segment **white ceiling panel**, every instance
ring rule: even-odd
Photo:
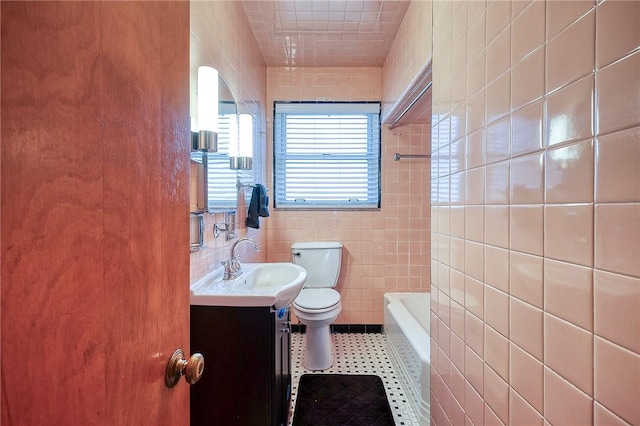
[[[254,0],[242,2],[251,27],[267,66],[272,67],[378,67],[382,66],[408,7],[410,1],[383,0]]]

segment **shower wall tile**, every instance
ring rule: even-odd
[[[512,387],[510,390],[510,420],[509,424],[518,425],[542,426],[543,422],[543,416],[537,411],[521,396]]]
[[[589,75],[549,95],[547,99],[546,138],[547,145],[552,145],[584,139],[592,137],[594,133],[592,116],[591,112],[593,108],[594,79],[593,75]]]
[[[640,355],[632,352],[598,337],[595,338],[595,362],[598,367],[595,371],[595,397],[603,406],[618,414],[622,419],[631,424],[640,424],[640,408],[637,402],[637,396],[640,391]]]
[[[449,246],[450,250],[449,266],[451,267],[451,272],[458,271],[465,272],[465,243],[464,239],[460,238],[451,238]]]
[[[546,35],[547,40],[551,39],[564,29],[568,27],[577,20],[595,7],[595,0],[575,0],[573,1],[564,3],[551,1],[552,2],[547,2]]]
[[[476,168],[466,172],[466,188],[465,190],[466,204],[476,205],[480,205],[484,204],[484,200],[485,172],[485,168]]]
[[[525,57],[540,46],[544,44],[545,38],[545,12],[546,2],[538,1],[533,1],[526,8],[512,23],[512,63],[516,63]],[[513,11],[518,10],[514,7]]]
[[[485,145],[486,151],[485,155],[486,163],[489,164],[509,158],[510,154],[510,135],[511,133],[510,118],[507,116],[488,125],[486,129],[486,141]],[[509,76],[509,74],[505,74],[505,78]]]
[[[473,95],[467,94],[466,111],[466,129],[468,133],[470,133],[481,128],[485,123],[485,90],[481,90]]]
[[[463,160],[466,160],[465,169],[470,169],[482,166],[485,164],[485,138],[484,129],[481,129],[467,136],[465,146],[460,146],[459,153]]]
[[[486,16],[487,24],[487,42],[489,43],[508,26],[510,25],[511,17],[511,3],[509,2],[497,0],[491,0],[487,6]],[[510,49],[504,49],[508,51]]]
[[[516,344],[540,361],[543,361],[543,311],[514,297],[510,297],[510,303],[509,308],[510,312],[509,317],[510,338],[512,342]]]
[[[595,147],[596,168],[598,172],[596,176],[595,201],[601,203],[633,202],[640,199],[640,174],[638,170],[638,160],[640,156],[640,126],[630,129],[598,137]]]
[[[638,78],[638,69],[640,69],[640,49],[633,54],[596,72],[596,94],[597,104],[596,109],[598,124],[598,134],[602,135],[640,125],[640,118],[638,111],[640,107],[640,99],[637,95],[640,91],[640,78]]]
[[[464,206],[455,206],[450,209],[450,232],[451,236],[459,238],[464,238],[465,234],[465,210]]]
[[[476,93],[485,86],[486,78],[486,54],[483,50],[473,58],[469,60],[466,83],[466,94],[474,94]],[[468,48],[473,46],[468,46]]]
[[[465,243],[464,270],[465,274],[480,281],[484,281],[484,246],[479,243],[469,241]]]
[[[477,354],[467,345],[466,352],[466,362],[465,366],[466,378],[477,393],[482,396],[484,395],[484,370],[482,358]]]
[[[581,390],[589,395],[593,395],[593,357],[592,353],[593,343],[593,334],[573,325],[550,314],[544,314],[544,364],[572,383]]]
[[[449,321],[451,333],[451,357],[454,358],[454,350],[458,349],[457,355],[460,356],[460,347],[455,345],[453,338],[455,336],[459,336],[459,340],[465,337],[465,320],[466,312],[463,306],[451,300],[450,307],[451,311]],[[462,370],[464,370],[464,366],[458,364],[458,367]],[[464,352],[462,352],[462,361],[464,358]],[[462,347],[464,347],[464,343],[462,343]]]
[[[484,365],[485,399],[486,403],[502,422],[504,424],[508,424],[509,414],[509,387],[506,381],[491,368],[486,364]]]
[[[467,41],[466,37],[461,37],[454,42],[454,48],[451,53],[451,60],[452,72],[453,76],[461,76],[466,79],[467,57],[466,50],[467,52]],[[462,93],[466,93],[464,90]],[[454,99],[458,99],[456,96]],[[465,88],[463,85],[463,89]]]
[[[510,345],[510,383],[513,389],[535,410],[539,413],[543,413],[544,403],[544,368],[543,363],[516,345],[512,343]],[[532,415],[535,417],[534,413],[527,413],[527,417]]]
[[[463,424],[465,416],[464,411],[462,407],[456,398],[452,398],[450,401],[450,407],[452,414],[451,419],[452,417],[452,424]],[[450,383],[450,387],[454,387]],[[464,378],[462,382],[464,384]],[[455,397],[455,392],[454,395]]]
[[[543,259],[542,257],[511,251],[509,265],[510,274],[509,281],[510,285],[509,290],[511,295],[538,308],[543,309]]]
[[[510,199],[512,204],[542,204],[544,200],[544,158],[543,154],[538,152],[511,159]]]
[[[545,258],[544,265],[544,307],[545,311],[589,331],[593,331],[594,304],[594,288],[593,269]]]
[[[465,239],[478,242],[484,242],[484,206],[467,205],[465,208]]]
[[[469,2],[467,5],[467,27],[473,27],[479,20],[484,26],[486,4],[484,0],[480,2]]]
[[[450,329],[445,322],[438,320],[438,339],[443,343],[440,347],[445,355],[449,358],[450,352],[450,336],[451,334]]]
[[[547,94],[593,72],[595,64],[595,39],[593,35],[595,31],[595,8],[587,14],[561,32],[547,43],[546,74],[547,78],[546,85]]]
[[[485,324],[484,333],[484,359],[488,366],[496,372],[503,380],[508,381],[509,379],[509,340],[503,336],[492,328]]]
[[[479,318],[486,319],[484,315],[485,307],[485,285],[480,281],[467,276],[465,278],[465,308]]]
[[[383,72],[386,76],[384,86],[381,87],[383,104],[390,106],[396,101],[424,65],[433,56],[432,45],[439,45],[444,41],[441,36],[432,32],[432,8],[423,2],[412,2],[405,13],[405,18],[397,33],[396,37],[393,41],[387,57],[383,65]],[[439,43],[433,43],[433,36],[439,36]],[[425,26],[425,22],[430,23]],[[446,40],[450,40],[449,36]]]
[[[491,206],[487,205],[485,208],[485,231],[484,242],[487,244],[508,249],[509,239],[509,209],[507,205],[497,206]]]
[[[596,64],[598,69],[602,68],[608,65],[636,49],[640,46],[640,33],[637,27],[637,23],[640,22],[640,3],[633,1],[628,1],[618,2],[611,0],[600,4],[597,11],[596,34]]]
[[[505,425],[501,420],[499,417],[493,410],[489,404],[485,402],[485,404],[484,419],[482,424],[486,425],[497,426],[503,426]],[[487,401],[487,399],[484,400]]]
[[[543,146],[543,116],[544,104],[541,99],[525,107],[513,112],[511,116],[512,135],[511,148],[512,157],[534,152],[541,150]]]
[[[593,399],[581,391],[571,383],[549,369],[545,367],[544,376],[544,418],[551,424],[584,425],[593,423]]]
[[[446,144],[464,137],[467,134],[466,129],[466,98],[463,98],[461,103],[452,110],[451,114],[448,118],[447,122],[451,137],[450,142],[447,138],[444,143]]]
[[[594,208],[592,204],[569,204],[565,205],[545,205],[545,232],[544,237],[545,245],[544,252],[546,257],[586,266],[593,266],[594,249],[593,238],[593,212]]]
[[[504,73],[487,87],[487,95],[486,99],[487,105],[487,114],[486,121],[489,123],[501,118],[508,114],[510,110],[510,86],[511,82],[510,77],[510,73]]]
[[[485,197],[485,201],[487,204],[500,205],[507,205],[509,202],[509,197],[510,193],[509,188],[509,161],[503,161],[503,162],[491,164],[486,167]]]
[[[485,245],[485,282],[489,285],[506,292],[508,292],[510,279],[509,274],[509,250],[488,245]]]
[[[511,72],[511,107],[513,111],[523,106],[527,105],[533,101],[542,97],[545,91],[544,72],[544,65],[545,61],[544,52],[544,47],[540,47],[535,51],[521,61],[513,65]]]
[[[465,388],[465,405],[464,405],[466,417],[471,421],[473,425],[479,425],[483,424],[484,416],[484,404],[483,399],[481,395],[477,390],[473,388],[472,384],[467,380]]]
[[[508,293],[506,293],[489,286],[484,286],[484,319],[486,323],[504,336],[508,338],[510,337],[509,298]]]
[[[432,285],[440,290],[436,316],[444,322],[455,309],[457,364],[462,364],[462,349],[465,345],[464,366],[451,375],[450,362],[440,362],[439,337],[433,337],[432,352],[439,355],[431,373],[444,384],[435,388],[433,401],[438,401],[434,424],[458,424],[463,409],[466,424],[640,424],[640,344],[638,308],[640,287],[640,155],[639,147],[640,111],[640,33],[636,24],[640,6],[635,2],[609,0],[559,1],[493,1],[433,2],[434,19],[434,128],[443,128],[433,146],[454,148],[455,160],[443,155],[434,186],[452,191],[453,174],[464,176],[464,197],[431,197],[443,207],[464,208],[464,236],[458,216],[456,229],[434,235],[437,242],[433,257],[438,270]],[[442,299],[453,298],[449,289],[450,243],[454,237],[458,273],[464,275],[464,304],[458,294],[449,305]],[[469,76],[485,58],[485,87],[478,87],[478,75]],[[483,134],[484,138],[484,161],[470,142]],[[483,322],[484,346],[478,349],[479,322]],[[465,377],[465,395],[462,399],[460,373]],[[456,275],[456,289],[462,285],[462,276]],[[484,24],[484,37],[475,36]],[[478,258],[484,258],[483,268],[476,263]]]
[[[510,207],[510,241],[509,246],[511,250],[542,256],[543,255],[544,217],[544,209],[542,205],[512,205]],[[512,171],[516,170],[512,162]]]
[[[629,424],[623,420],[619,417],[614,414],[606,408],[596,402],[594,405],[594,424],[599,425],[622,426],[626,426]]]
[[[595,334],[636,353],[640,353],[640,308],[640,279],[596,270],[594,279],[595,307]]]
[[[511,36],[510,27],[507,27],[489,43],[487,47],[486,54],[486,82],[487,84],[493,81],[499,76],[506,74],[511,66],[510,54],[504,54],[510,50]],[[491,4],[501,4],[509,6],[509,3],[496,1]],[[491,27],[487,26],[487,32],[489,33]]]
[[[517,1],[509,2],[513,5],[511,6],[512,10],[512,14],[511,12],[512,21],[521,14],[522,14],[525,9],[535,0],[524,0],[522,1]]]
[[[628,275],[635,277],[640,277],[640,203],[632,204],[602,204],[596,205],[595,226],[595,238],[596,268]]]
[[[465,323],[466,324],[465,331],[465,343],[477,354],[482,358],[484,357],[484,329],[482,320],[471,313],[467,312]]]
[[[545,200],[547,204],[566,203],[582,203],[593,202],[594,173],[593,140],[588,140],[583,142],[546,150],[545,156]]]

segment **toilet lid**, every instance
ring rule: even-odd
[[[303,288],[297,297],[294,302],[298,307],[309,309],[325,309],[333,306],[340,302],[340,294],[336,291],[330,288],[321,288],[305,289]]]

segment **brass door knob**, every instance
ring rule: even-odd
[[[165,383],[167,387],[174,387],[178,382],[181,376],[185,375],[185,380],[190,384],[194,384],[198,382],[203,374],[204,366],[204,359],[203,355],[199,353],[195,353],[187,360],[184,359],[184,353],[180,348],[175,350],[168,363],[165,374]]]

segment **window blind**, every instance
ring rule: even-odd
[[[380,192],[380,103],[318,103],[275,103],[274,128],[274,139],[275,207],[295,208],[379,208]]]

